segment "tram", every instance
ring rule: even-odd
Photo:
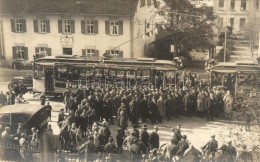
[[[65,89],[69,88],[74,94],[79,87],[84,88],[103,88],[108,85],[123,88],[136,88],[142,86],[158,88],[175,86],[178,81],[178,78],[176,73],[177,69],[173,61],[161,60],[157,60],[149,58],[115,58],[111,59],[87,58],[76,56],[46,56],[46,57],[35,59],[33,63],[33,92],[44,92],[48,95],[57,95],[62,94]]]
[[[232,91],[235,96],[237,97],[249,99],[254,99],[255,97],[255,101],[259,101],[260,93],[260,64],[258,63],[252,63],[241,62],[237,63],[219,63],[218,65],[214,66],[210,69],[211,73],[211,86],[223,86]]]

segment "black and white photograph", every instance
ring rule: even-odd
[[[260,162],[260,47],[260,0],[0,0],[0,162]]]

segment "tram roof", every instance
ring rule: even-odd
[[[255,63],[241,62],[237,63],[231,62],[233,63],[220,63],[215,66],[211,67],[210,70],[215,72],[224,73],[228,73],[245,72],[260,72],[260,64]]]
[[[121,67],[134,65],[138,64],[141,66],[145,65],[152,66],[156,65],[167,68],[171,68],[176,69],[175,65],[174,65],[173,61],[167,60],[157,60],[153,58],[117,58],[109,59],[100,57],[92,58],[87,58],[79,56],[47,56],[45,57],[36,59],[34,62],[35,64],[44,66],[61,65],[67,65],[76,66],[74,65],[83,66],[99,66],[103,67],[116,65]]]

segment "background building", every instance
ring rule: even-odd
[[[11,63],[15,61],[29,62],[33,60],[33,56],[39,57],[49,55],[55,56],[62,55],[77,55],[85,57],[96,57],[105,54],[114,57],[141,57],[145,56],[145,44],[155,38],[151,36],[144,38],[143,35],[147,32],[154,30],[154,26],[152,15],[154,14],[156,1],[154,0],[76,0],[25,0],[21,1],[13,0],[0,0],[0,24],[1,52],[6,58],[7,62]],[[149,22],[149,26],[145,25]]]

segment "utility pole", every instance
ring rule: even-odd
[[[227,48],[227,32],[228,28],[226,27],[228,27],[229,15],[230,6],[230,2],[231,1],[227,0],[227,5],[226,9],[227,13],[226,19],[225,34],[224,49],[224,62],[226,62],[226,58]]]

